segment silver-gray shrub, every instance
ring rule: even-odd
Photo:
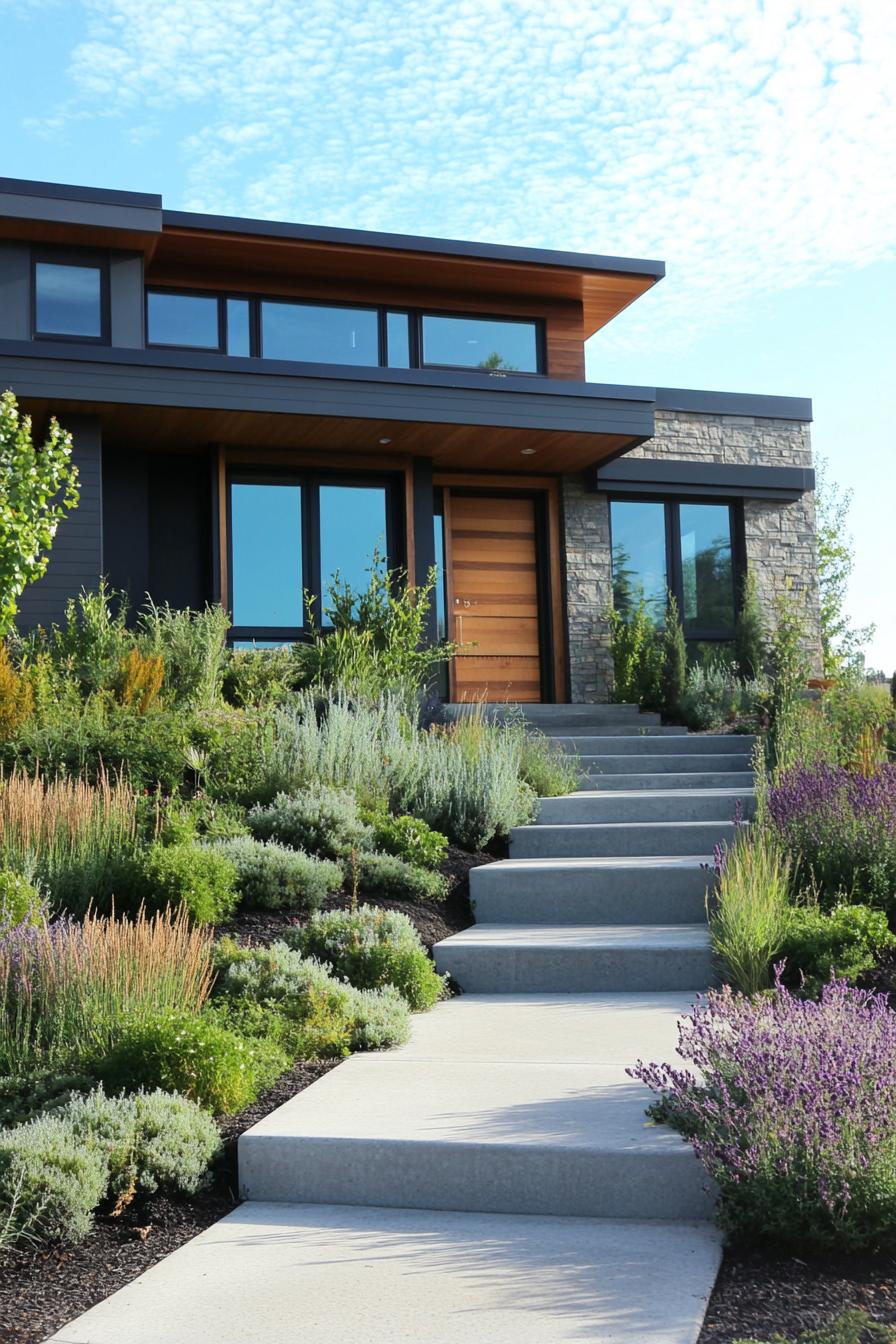
[[[249,812],[247,822],[254,836],[262,840],[268,839],[332,859],[346,858],[355,849],[361,850],[371,848],[373,841],[373,830],[362,820],[356,796],[351,790],[319,782],[291,792],[279,792],[270,805],[256,804]]]
[[[38,1118],[18,1127],[0,1131],[0,1248],[23,1242],[60,1241],[74,1243],[84,1239],[92,1227],[92,1212],[107,1193],[110,1166],[98,1144],[82,1142],[63,1118],[52,1115]]]
[[[406,715],[398,699],[387,696],[374,705],[353,704],[341,693],[322,703],[310,691],[297,697],[293,705],[279,712],[264,768],[271,791],[291,792],[319,782],[352,790],[364,805],[388,804],[392,810],[416,815],[457,843],[476,849],[532,817],[535,793],[521,778],[525,733],[521,725],[488,724],[481,714],[472,714],[456,725],[425,731]]]
[[[262,909],[291,909],[309,911],[317,909],[327,895],[339,889],[344,878],[340,865],[279,843],[275,840],[263,841],[245,836],[213,842],[213,847],[228,858],[237,870],[237,888],[241,904]]]

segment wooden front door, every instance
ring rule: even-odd
[[[445,526],[450,638],[464,647],[451,664],[451,698],[456,701],[535,702],[542,700],[542,673],[540,651],[539,586],[536,503],[534,498],[463,494],[445,490]]]

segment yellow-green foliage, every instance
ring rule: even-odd
[[[0,644],[0,739],[7,739],[13,736],[21,724],[32,715],[34,707],[34,695],[30,680],[13,666],[8,649],[5,644]]]
[[[118,696],[121,703],[136,710],[140,713],[145,713],[156,701],[161,691],[164,677],[164,661],[160,655],[144,655],[134,646],[120,662]]]

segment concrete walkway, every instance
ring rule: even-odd
[[[385,1344],[392,1340],[537,1344],[695,1344],[721,1251],[702,1168],[678,1136],[645,1120],[648,1092],[624,1072],[637,1059],[673,1059],[677,1019],[713,976],[703,900],[713,843],[729,837],[735,809],[750,812],[749,738],[694,738],[662,728],[632,707],[541,706],[526,714],[567,749],[580,751],[582,790],[566,798],[545,801],[537,824],[513,832],[510,860],[473,870],[470,883],[478,924],[435,947],[437,966],[450,971],[465,993],[416,1018],[410,1044],[389,1053],[353,1057],[243,1135],[239,1145],[243,1207],[56,1335],[59,1344],[174,1344],[315,1341]]]

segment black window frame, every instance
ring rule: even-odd
[[[517,316],[479,312],[451,311],[436,311],[428,309],[414,309],[412,315],[418,368],[499,376],[543,377],[547,374],[546,341],[546,327],[544,318]],[[537,367],[535,371],[486,369],[466,364],[448,364],[425,361],[424,352],[423,321],[426,317],[497,322],[509,325],[523,325],[533,327],[535,335],[536,363]]]
[[[303,586],[302,609],[304,625],[279,627],[232,625],[227,636],[230,644],[248,641],[281,641],[286,644],[311,642],[311,630],[305,592],[310,592],[314,598],[314,617],[317,628],[326,631],[332,628],[324,620],[321,567],[320,486],[367,487],[384,489],[386,498],[386,562],[390,571],[405,564],[403,513],[403,485],[394,472],[379,471],[343,473],[314,467],[258,467],[250,465],[235,465],[228,470],[226,495],[227,561],[227,610],[233,615],[234,543],[232,512],[232,488],[234,484],[266,484],[293,485],[301,488],[301,535]]]
[[[111,337],[111,309],[108,254],[87,249],[55,248],[32,248],[30,259],[30,323],[32,340],[63,342],[97,345],[109,345]],[[52,332],[39,329],[37,323],[37,268],[39,263],[100,271],[100,336]]]
[[[685,504],[714,505],[728,507],[732,554],[733,610],[736,618],[742,607],[744,579],[747,571],[743,503],[742,498],[685,495],[661,496],[648,494],[626,493],[622,495],[608,494],[608,512],[611,576],[612,585],[612,504],[645,502],[663,504],[665,536],[667,588],[676,599],[687,643],[727,643],[735,637],[735,623],[729,627],[710,627],[703,629],[684,629],[683,569],[681,559],[680,505]]]
[[[145,289],[144,314],[144,336],[146,347],[156,349],[183,350],[200,353],[226,353],[226,299],[234,296],[217,291],[189,288],[148,285]],[[152,341],[149,332],[149,298],[153,293],[175,297],[212,299],[217,301],[217,322],[218,342],[217,346],[198,345]],[[250,339],[252,329],[250,308]]]

